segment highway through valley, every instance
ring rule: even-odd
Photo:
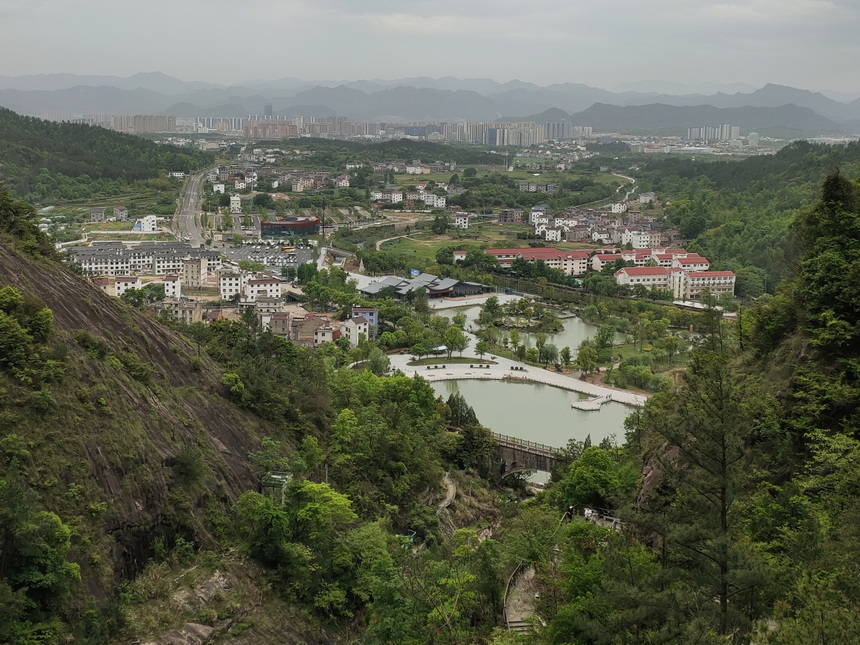
[[[177,220],[178,233],[181,239],[187,240],[193,247],[197,248],[203,245],[206,237],[200,226],[200,219],[202,202],[201,195],[201,187],[203,179],[210,171],[206,169],[189,177],[181,197]]]

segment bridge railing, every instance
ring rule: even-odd
[[[496,433],[492,433],[497,442],[508,447],[521,449],[525,451],[539,454],[543,454],[547,456],[554,457],[559,449],[549,445],[534,442]]]

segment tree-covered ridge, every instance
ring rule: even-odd
[[[425,163],[439,161],[456,163],[460,165],[495,165],[504,163],[504,155],[489,153],[486,148],[466,145],[446,145],[430,142],[404,139],[373,143],[319,139],[297,139],[288,141],[290,149],[314,152],[311,159],[315,167],[336,170],[343,170],[346,163],[411,161],[419,158]]]
[[[96,192],[108,193],[120,191],[134,181],[153,178],[171,171],[191,172],[213,161],[209,153],[157,144],[134,136],[119,133],[99,127],[68,123],[57,123],[20,115],[0,107],[0,178],[20,197],[31,201],[44,199],[60,188],[63,199],[86,198]]]
[[[655,190],[662,200],[670,202],[665,211],[670,225],[678,228],[683,236],[693,241],[689,247],[712,259],[714,269],[732,269],[738,274],[739,292],[755,296],[767,290],[772,291],[781,279],[789,275],[792,240],[790,226],[796,216],[815,203],[823,177],[838,165],[847,176],[856,176],[860,171],[860,142],[832,146],[799,141],[787,146],[774,155],[755,156],[739,161],[708,161],[674,158],[647,161],[641,173],[641,190]]]

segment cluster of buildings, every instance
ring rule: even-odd
[[[710,262],[705,258],[682,248],[654,247],[628,250],[612,247],[605,247],[598,251],[591,249],[563,250],[551,247],[486,249],[485,253],[495,257],[501,268],[510,269],[514,261],[518,259],[533,263],[542,262],[548,267],[558,270],[570,276],[583,276],[590,272],[601,272],[605,266],[620,262],[631,265],[619,269],[614,275],[617,284],[634,288],[638,286],[671,291],[675,300],[697,300],[706,289],[716,296],[724,294],[734,295],[735,275],[730,271],[710,271]],[[461,262],[467,258],[467,250],[456,250],[453,255],[454,263]]]
[[[277,115],[266,109],[264,114],[241,117],[181,117],[162,115],[75,114],[62,111],[48,111],[38,114],[42,118],[58,121],[70,121],[95,125],[127,133],[182,133],[239,135],[248,139],[285,139],[293,137],[307,137],[341,139],[397,139],[406,138],[436,141],[465,142],[494,146],[517,146],[526,147],[542,143],[547,140],[584,140],[593,136],[591,127],[562,122],[524,122],[502,121],[476,122],[450,122],[426,121],[405,123],[387,122],[357,122],[342,116],[313,117]]]
[[[550,242],[570,241],[588,243],[629,245],[635,248],[649,248],[678,242],[679,234],[677,230],[664,228],[656,215],[645,213],[638,206],[654,202],[654,193],[643,193],[636,201],[611,204],[608,209],[595,210],[573,207],[552,215],[546,205],[537,205],[528,210],[517,208],[502,209],[497,214],[498,224],[527,224],[533,227],[534,237]]]
[[[183,242],[148,242],[127,245],[118,241],[94,242],[87,246],[73,246],[68,249],[68,261],[78,266],[83,273],[94,276],[124,276],[135,274],[165,275],[182,273],[187,265],[203,266],[207,272],[220,268],[222,260],[219,252],[203,248],[194,248]]]
[[[722,124],[718,126],[710,126],[692,127],[687,129],[687,140],[712,141],[727,141],[740,139],[740,127],[729,124]]]
[[[106,215],[106,207],[92,207],[90,210],[90,222],[94,223],[113,222],[124,222],[128,221],[128,209],[124,206],[115,206],[113,209],[113,216]],[[158,232],[158,218],[154,215],[148,215],[136,220],[132,230],[135,232],[146,233],[154,233]]]
[[[434,191],[438,189],[447,193],[447,185],[441,184],[437,184],[433,192],[426,190],[427,182],[416,184],[416,191],[404,191],[397,189],[393,189],[371,190],[370,195],[371,201],[396,204],[401,203],[407,207],[413,207],[421,205],[427,208],[446,208],[447,199],[447,195],[438,195]]]
[[[320,117],[282,116],[266,114],[237,118],[201,117],[185,120],[179,119],[176,124],[177,130],[201,133],[220,132],[227,134],[239,134],[252,139],[280,139],[292,137],[310,137],[348,139],[395,139],[406,138],[436,141],[463,142],[495,146],[515,146],[526,147],[540,144],[547,140],[577,140],[588,139],[593,136],[591,127],[562,122],[537,123],[533,122],[416,122],[406,123],[374,122],[356,122],[340,116]]]

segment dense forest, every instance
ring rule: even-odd
[[[860,642],[860,491],[857,486],[860,335],[860,187],[844,171],[829,172],[814,201],[791,220],[794,242],[783,254],[793,271],[770,296],[761,297],[728,324],[714,308],[703,312],[688,368],[677,383],[666,381],[641,411],[630,416],[620,443],[572,442],[563,450],[546,490],[528,497],[520,479],[500,481],[492,437],[463,398],[439,399],[422,379],[349,369],[355,357],[337,345],[303,348],[263,330],[255,316],[187,326],[153,320],[121,301],[111,300],[59,266],[34,222],[34,208],[0,191],[0,623],[0,643],[153,642],[186,624],[223,643],[313,642],[435,644],[757,643],[763,645]],[[534,575],[536,619],[533,631],[519,635],[499,629],[505,588],[517,570]],[[387,303],[379,312],[391,335],[420,335],[438,323],[420,301],[409,307]],[[619,531],[570,516],[570,507],[613,509],[623,523]],[[340,273],[329,271],[311,292],[321,302],[346,285]],[[459,491],[449,511],[437,505],[450,481]]]
[[[740,291],[753,296],[773,290],[782,278],[790,275],[792,268],[787,255],[794,243],[791,225],[795,218],[816,200],[822,179],[837,166],[850,176],[860,173],[860,141],[843,145],[827,145],[798,141],[787,146],[774,155],[755,156],[739,161],[694,160],[676,157],[646,161],[637,174],[642,191],[653,190],[669,205],[665,209],[670,225],[677,227],[684,238],[694,241],[690,247],[714,261],[714,269],[731,269],[737,273]]]
[[[20,198],[37,202],[50,197],[62,200],[87,199],[97,195],[108,196],[123,193],[133,182],[157,178],[172,170],[190,172],[213,162],[212,155],[194,150],[158,144],[151,141],[98,127],[68,123],[57,123],[20,115],[0,107],[0,179]]]

